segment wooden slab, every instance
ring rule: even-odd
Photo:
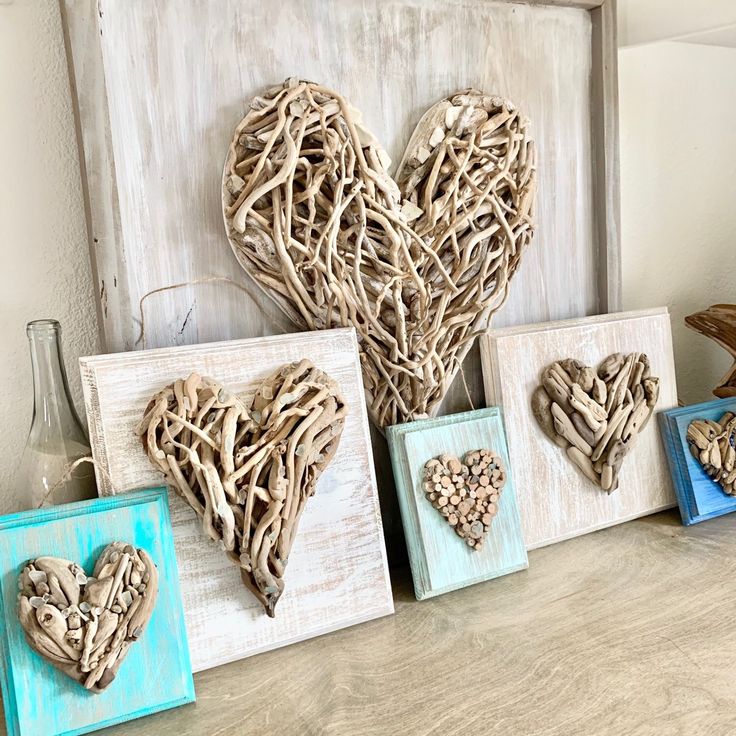
[[[8,735],[13,736],[49,736],[81,734],[195,701],[194,691],[166,491],[162,488],[114,498],[105,498],[23,512],[0,518],[0,652],[2,659],[0,677]],[[113,682],[101,694],[92,694],[37,654],[27,643],[17,615],[18,576],[28,560],[43,556],[54,556],[78,562],[89,575],[100,552],[113,541],[123,541],[143,549],[151,556],[159,571],[159,592],[150,620],[141,639],[131,647]]]
[[[315,495],[307,502],[285,574],[285,588],[275,620],[267,618],[260,604],[242,584],[237,567],[206,536],[193,510],[173,492],[169,494],[193,667],[200,670],[390,613],[393,609],[372,460],[355,333],[351,328],[326,331],[84,358],[80,360],[91,443],[97,466],[98,487],[103,494],[120,493],[161,482],[161,476],[151,465],[134,430],[150,398],[160,389],[194,371],[215,378],[236,392],[246,395],[280,365],[306,357],[338,382],[350,408],[337,453],[319,480]]]
[[[686,438],[689,425],[694,419],[708,419],[717,421],[728,411],[736,411],[736,398],[716,400],[674,409],[661,413],[658,418],[666,455],[681,514],[683,523],[687,525],[693,524],[736,511],[736,498],[726,495],[719,485],[709,477],[699,462],[691,455]]]
[[[660,377],[660,394],[655,412],[673,408],[677,402],[670,320],[666,308],[488,331],[481,341],[487,403],[500,406],[504,414],[512,470],[519,499],[524,537],[529,550],[673,506],[675,499],[654,420],[649,423],[623,461],[619,489],[607,495],[578,472],[564,452],[543,434],[532,415],[530,401],[544,368],[559,359],[574,358],[595,367],[612,352],[645,352],[651,360],[652,375]]]
[[[500,412],[495,407],[456,415],[392,426],[387,429],[387,434],[417,600],[426,598],[524,569],[528,566],[517,503]],[[423,488],[423,468],[427,461],[446,453],[462,459],[466,452],[488,448],[500,455],[507,472],[507,479],[498,502],[498,511],[485,538],[482,549],[477,551],[467,546],[426,498]]]

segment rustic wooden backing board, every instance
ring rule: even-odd
[[[221,172],[230,138],[252,95],[293,75],[334,87],[362,111],[366,122],[397,163],[413,128],[428,107],[451,92],[472,86],[512,98],[530,119],[538,151],[537,235],[512,283],[510,298],[495,322],[499,326],[568,318],[620,309],[619,211],[615,0],[551,0],[522,4],[492,0],[343,0],[326,4],[323,0],[249,0],[129,2],[125,0],[62,0],[71,69],[76,95],[88,195],[89,232],[104,348],[118,351],[267,335],[296,329],[240,269],[225,236],[220,201]],[[392,536],[400,535],[389,462],[383,439],[375,432],[376,462]],[[480,363],[476,348],[466,361],[465,376],[476,407],[483,403]],[[442,414],[470,409],[461,381],[454,382]]]
[[[274,620],[267,618],[260,604],[242,584],[238,569],[213,542],[208,540],[194,511],[171,491],[169,497],[193,669],[197,671],[394,612],[378,503],[355,332],[351,328],[327,331],[100,356],[80,359],[92,450],[96,463],[98,487],[103,495],[160,484],[162,477],[151,465],[134,430],[152,396],[164,386],[195,371],[217,379],[240,395],[251,393],[266,376],[284,363],[307,357],[338,382],[350,408],[336,456],[319,479],[315,495],[307,503],[285,573],[285,589]]]
[[[487,403],[501,406],[504,415],[513,475],[521,510],[523,533],[529,550],[674,506],[676,502],[654,417],[649,423],[623,461],[619,489],[608,495],[582,476],[563,451],[545,436],[532,415],[530,401],[543,369],[556,360],[573,357],[595,367],[612,352],[645,352],[651,360],[652,374],[660,377],[660,394],[655,413],[673,408],[677,402],[670,319],[666,308],[489,331],[481,340]]]
[[[388,428],[387,435],[394,471],[414,584],[415,595],[419,600],[528,568],[528,561],[522,533],[518,507],[500,412],[494,407],[438,418],[395,425]],[[499,454],[507,471],[507,480],[502,490],[498,504],[499,510],[490,527],[481,550],[473,550],[461,539],[426,498],[423,486],[423,469],[427,461],[446,453],[462,459],[466,453],[480,449],[490,449]]]

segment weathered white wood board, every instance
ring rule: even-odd
[[[660,377],[660,394],[654,413],[673,408],[677,400],[670,320],[666,308],[493,330],[480,339],[487,401],[503,409],[512,470],[521,509],[522,527],[527,548],[532,549],[674,506],[676,502],[654,417],[623,460],[619,489],[608,495],[581,474],[563,451],[544,435],[532,414],[530,401],[544,368],[559,359],[574,358],[595,367],[612,352],[644,352],[650,357],[652,375]]]
[[[89,204],[90,240],[105,349],[128,350],[272,334],[294,329],[239,267],[227,241],[221,215],[220,180],[227,147],[249,99],[263,88],[295,75],[328,85],[348,97],[397,163],[412,130],[428,106],[454,91],[472,86],[513,99],[528,116],[538,149],[538,231],[511,285],[510,298],[495,323],[502,326],[588,315],[620,308],[615,0],[551,0],[522,4],[492,0],[342,0],[337,4],[316,0],[249,0],[128,2],[124,0],[62,0],[70,52],[70,71],[76,89]],[[483,401],[478,349],[466,361],[465,376],[476,407]],[[394,495],[385,443],[376,433],[376,464],[389,500]],[[462,381],[456,381],[445,402],[444,413],[469,409]],[[389,535],[400,534],[397,513]]]
[[[274,620],[266,616],[261,605],[242,584],[238,569],[206,535],[193,510],[171,491],[169,497],[193,669],[201,670],[393,612],[393,605],[383,539],[355,333],[351,328],[328,331],[80,358],[87,413],[100,493],[109,495],[161,484],[162,477],[150,463],[134,430],[152,396],[164,386],[195,371],[214,378],[238,393],[248,395],[270,373],[284,363],[307,357],[338,382],[350,408],[337,453],[319,480],[315,494],[306,504],[285,574],[285,589]]]

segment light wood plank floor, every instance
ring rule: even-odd
[[[196,675],[197,703],[104,731],[106,735],[244,736],[391,735],[608,736],[651,735],[724,736],[736,733],[736,516],[724,517],[690,528],[682,527],[675,512],[666,512],[529,553],[530,570],[419,603],[413,599],[407,570],[394,574],[396,615]]]

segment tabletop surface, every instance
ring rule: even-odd
[[[157,736],[386,735],[621,736],[632,734],[725,736],[736,733],[736,574],[736,517],[727,516],[688,528],[681,526],[676,512],[666,512],[531,552],[529,570],[421,602],[414,600],[407,570],[394,571],[395,615],[194,675],[198,702],[103,731],[106,736]]]

